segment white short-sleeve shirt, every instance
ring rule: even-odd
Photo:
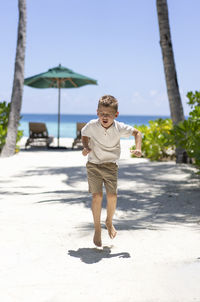
[[[102,126],[99,119],[94,119],[89,122],[82,128],[81,132],[82,136],[86,136],[89,137],[89,146],[92,150],[88,156],[88,161],[94,163],[98,164],[108,162],[117,162],[120,156],[120,138],[126,138],[130,137],[133,133],[134,127],[130,126],[118,121],[114,120],[113,124],[107,129]]]

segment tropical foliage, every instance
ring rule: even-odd
[[[171,134],[171,130],[173,126],[172,121],[171,119],[162,119],[160,118],[154,121],[149,121],[149,126],[145,125],[137,126],[137,125],[133,127],[137,128],[141,132],[143,136],[142,147],[142,152],[143,156],[150,159],[151,160],[155,160],[174,159],[175,155],[175,148],[173,144],[174,140]],[[133,149],[136,147],[134,146],[131,148]]]
[[[172,132],[172,134],[177,142],[179,146],[185,149],[189,157],[193,159],[196,165],[200,166],[200,92],[196,91],[195,93],[191,92],[188,92],[187,96],[189,100],[188,103],[191,107],[191,111],[187,120],[184,121],[175,126]]]
[[[143,133],[142,151],[143,155],[151,160],[156,160],[175,159],[175,145],[185,150],[189,158],[200,168],[200,92],[196,91],[195,93],[191,92],[188,92],[187,96],[189,100],[188,103],[191,107],[191,111],[189,115],[188,119],[178,123],[178,124],[174,126],[171,119],[158,119],[154,121],[149,121],[149,125],[134,126]],[[133,145],[132,149],[136,148]]]
[[[8,123],[9,116],[10,110],[10,103],[7,104],[4,100],[3,102],[0,102],[0,153],[1,151],[3,146],[4,146],[6,139]],[[17,142],[20,140],[23,135],[23,131],[19,130],[18,129],[17,136]],[[17,147],[16,145],[15,151],[17,152],[19,149],[18,145]]]

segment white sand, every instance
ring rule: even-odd
[[[81,151],[33,149],[21,152],[10,158],[0,158],[0,239],[0,302],[77,302],[81,301],[94,302],[180,302],[200,301],[200,194],[199,179],[195,175],[195,169],[188,165],[177,165],[173,162],[161,163],[152,163],[144,159],[130,159],[129,152],[130,141],[122,141],[122,155],[120,163],[118,208],[116,212],[114,223],[119,232],[114,240],[110,240],[103,224],[106,215],[104,199],[102,214],[102,232],[103,249],[96,249],[92,242],[93,228],[90,204],[91,197],[87,192],[87,181],[85,168],[86,158],[82,157]],[[71,146],[71,139],[63,140],[62,144]]]

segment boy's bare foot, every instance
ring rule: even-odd
[[[108,233],[111,239],[114,239],[117,233],[117,232],[112,223],[110,223],[107,221],[105,222],[106,226],[106,227],[108,231]]]
[[[101,247],[102,246],[101,235],[101,229],[99,228],[97,229],[95,229],[94,238],[93,236],[93,241],[96,246]]]

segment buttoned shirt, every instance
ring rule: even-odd
[[[88,156],[88,161],[94,163],[99,164],[107,162],[112,162],[117,163],[120,157],[120,138],[127,138],[131,136],[135,128],[131,126],[118,121],[114,120],[113,124],[107,129],[102,126],[99,119],[94,119],[89,122],[82,128],[81,132],[82,136],[86,136],[89,137],[89,143],[88,145],[91,150]]]

